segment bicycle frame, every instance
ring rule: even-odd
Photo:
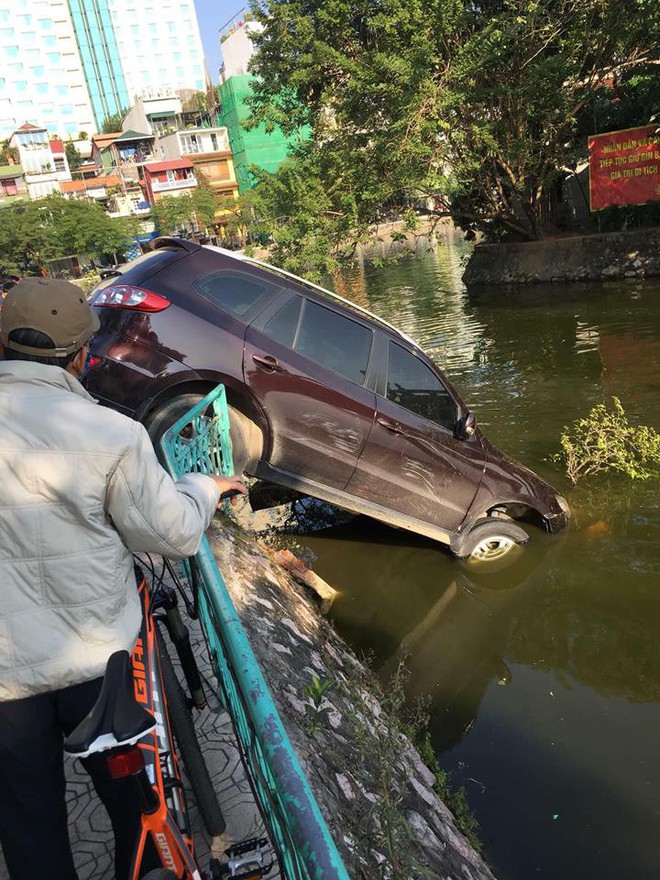
[[[163,867],[169,869],[181,880],[203,880],[194,856],[194,844],[189,822],[183,787],[167,709],[167,700],[162,676],[152,608],[152,597],[145,578],[138,587],[142,610],[142,626],[131,657],[131,664],[135,700],[155,716],[156,726],[128,750],[114,750],[108,753],[108,767],[114,778],[121,776],[133,776],[141,800],[142,808],[141,824],[129,876],[131,880],[138,880],[147,839],[152,840]],[[143,767],[137,755],[136,751],[141,752]]]

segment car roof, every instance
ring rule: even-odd
[[[151,242],[151,249],[166,248],[170,246],[193,252],[200,248],[213,251],[239,263],[251,265],[265,270],[270,273],[293,281],[297,284],[340,304],[359,315],[366,316],[382,328],[385,328],[415,347],[418,351],[422,351],[421,347],[409,336],[387,321],[361,306],[317,284],[271,264],[218,246],[207,244],[202,245],[182,239],[171,237],[160,237]]]

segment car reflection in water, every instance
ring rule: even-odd
[[[509,635],[521,608],[542,598],[553,561],[560,552],[564,541],[539,532],[531,544],[517,550],[515,557],[506,557],[503,568],[483,570],[477,563],[450,559],[431,543],[364,518],[356,518],[346,524],[298,537],[301,552],[318,556],[312,568],[340,593],[329,612],[337,628],[358,653],[366,655],[385,685],[403,660],[408,672],[405,688],[409,702],[424,698],[436,753],[446,750],[458,743],[475,721],[483,695],[492,682],[506,687],[512,676],[506,660]]]

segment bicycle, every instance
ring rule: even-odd
[[[139,880],[147,847],[154,851],[162,866],[145,873],[143,880],[217,880],[224,878],[259,880],[270,871],[266,838],[254,838],[225,849],[226,863],[212,858],[209,871],[202,871],[196,860],[176,743],[206,828],[212,837],[224,833],[225,823],[196,734],[191,713],[191,704],[203,709],[206,704],[205,692],[190,643],[187,628],[181,618],[176,591],[162,582],[150,588],[144,573],[136,569],[142,612],[142,624],[133,652],[117,651],[109,658],[100,694],[91,712],[65,740],[64,749],[70,755],[81,758],[102,752],[107,753],[107,766],[111,779],[131,779],[140,803],[141,819],[128,880]],[[164,626],[176,648],[191,697],[186,697],[166,648],[160,624]],[[181,585],[171,565],[163,562],[181,591]],[[194,611],[186,597],[182,592],[188,609]]]

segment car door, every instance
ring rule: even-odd
[[[249,326],[246,334],[244,358],[244,380],[267,414],[271,427],[271,445],[266,457],[271,467],[329,487],[342,490],[352,475],[373,423],[375,408],[375,394],[365,386],[374,331],[362,323],[292,291],[285,304],[274,314],[260,318]]]
[[[430,523],[447,531],[455,531],[464,518],[482,479],[486,456],[477,437],[461,440],[453,436],[459,412],[459,404],[437,373],[419,355],[383,335],[382,361],[384,373],[378,387],[375,424],[346,490],[406,515]]]

